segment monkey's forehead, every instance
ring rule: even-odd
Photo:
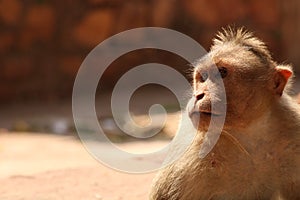
[[[198,69],[202,69],[210,67],[215,67],[221,65],[238,68],[239,67],[244,68],[254,64],[256,65],[260,63],[260,60],[251,51],[250,52],[248,47],[240,46],[226,45],[222,46],[218,47],[220,48],[215,48],[202,57],[193,64],[194,68]]]

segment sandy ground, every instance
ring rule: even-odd
[[[51,132],[55,132],[55,129],[45,129],[42,127],[48,127],[52,128],[58,122],[66,122],[69,126],[73,127],[72,110],[72,103],[70,99],[63,102],[53,103],[35,102],[1,105],[0,106],[0,200],[59,200],[64,199],[81,200],[122,200],[120,199],[140,200],[147,199],[149,189],[155,173],[143,174],[128,174],[119,172],[102,165],[91,156],[86,150],[80,141],[74,137],[51,134],[24,133],[24,131]],[[132,113],[137,114],[139,116],[144,113],[148,114],[149,106],[158,103],[166,106],[172,110],[179,103],[171,92],[164,93],[165,89],[161,91],[156,88],[154,90],[148,89],[139,93],[137,91],[132,99]],[[150,142],[132,142],[121,145],[120,147],[129,151],[140,152],[150,151],[158,149],[166,145],[168,141],[154,140]],[[96,101],[96,108],[99,118],[109,116],[111,116],[109,95],[104,94],[99,96]],[[169,114],[168,119],[171,125],[166,124],[163,132],[174,134],[177,128],[177,120]],[[13,132],[14,130],[23,131],[23,133],[17,132]],[[34,126],[34,130],[31,129],[28,125]],[[150,161],[156,162],[157,157]]]
[[[155,173],[141,174],[128,174],[119,172],[106,167],[97,162],[85,149],[80,141],[71,136],[61,136],[46,134],[8,133],[0,133],[0,200],[58,200],[62,199],[83,200],[119,200],[123,199],[138,200],[147,199],[148,192]],[[134,151],[157,148],[165,145],[167,141],[154,141],[150,142],[137,142],[123,145],[124,147]]]

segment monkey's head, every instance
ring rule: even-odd
[[[229,28],[218,33],[209,52],[195,64],[193,78],[193,96],[187,107],[189,115],[195,127],[201,130],[207,130],[213,116],[216,119],[223,117],[225,120],[224,128],[241,128],[245,127],[264,114],[268,112],[273,104],[280,100],[281,96],[285,93],[285,88],[289,78],[292,74],[291,67],[277,64],[273,61],[269,51],[264,43],[242,28],[236,30]]]

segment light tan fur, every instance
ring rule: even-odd
[[[150,200],[280,200],[295,200],[300,199],[300,159],[299,155],[300,133],[300,112],[297,104],[286,92],[286,88],[292,74],[292,68],[287,65],[278,65],[272,58],[264,43],[243,29],[237,29],[227,28],[218,34],[209,53],[196,63],[194,75],[194,97],[192,108],[188,107],[188,110],[198,109],[201,119],[198,124],[197,116],[191,113],[190,117],[198,131],[189,149],[177,160],[160,171],[155,179],[150,195]],[[223,67],[227,68],[227,75],[223,79],[226,92],[227,110],[225,123],[217,143],[209,154],[203,158],[199,158],[199,152],[209,126],[210,117],[201,111],[212,112],[211,104],[216,103],[216,108],[223,103],[219,97],[220,88],[209,78],[205,81],[200,81],[204,72],[208,72],[215,63],[218,68]]]

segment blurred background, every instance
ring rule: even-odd
[[[299,36],[300,30],[300,2],[296,0],[285,1],[281,0],[217,0],[213,1],[205,0],[126,0],[89,0],[83,1],[67,0],[63,2],[56,0],[0,0],[0,103],[6,107],[11,105],[31,103],[42,104],[65,101],[69,103],[76,74],[82,62],[91,50],[102,41],[113,35],[125,30],[139,27],[154,26],[169,28],[179,31],[193,38],[208,50],[216,32],[227,25],[244,26],[266,42],[275,59],[280,62],[292,63],[297,73],[300,69],[300,60],[298,53],[300,46],[300,40]],[[152,62],[159,62],[170,66],[178,70],[188,77],[188,63],[172,54],[157,50],[139,50],[122,56],[111,65],[102,78],[103,90],[110,91],[120,76],[130,69],[140,64]]]
[[[32,140],[26,142],[29,133],[55,133],[59,135],[76,135],[72,120],[71,99],[73,85],[78,69],[85,58],[93,48],[104,40],[117,33],[134,28],[152,26],[169,28],[184,33],[197,41],[208,51],[212,40],[218,30],[228,25],[243,26],[252,31],[267,44],[277,62],[292,63],[297,77],[300,71],[300,1],[296,0],[164,0],[57,0],[0,0],[0,131],[2,138],[0,142],[0,164],[5,156],[11,160],[0,167],[3,176],[13,175],[17,171],[22,174],[20,167],[11,167],[20,164],[14,159],[20,151],[27,152]],[[148,49],[135,51],[122,56],[110,65],[101,79],[102,88],[97,91],[96,108],[100,110],[99,117],[108,131],[118,132],[111,118],[110,101],[111,92],[118,79],[127,71],[138,65],[151,62],[156,62],[168,65],[179,71],[190,80],[189,63],[175,55],[164,51]],[[144,115],[153,103],[161,103],[171,114],[179,110],[176,99],[172,93],[163,87],[155,86],[144,86],[133,96],[131,104],[132,112],[141,115],[140,121],[145,121]],[[169,123],[164,130],[168,134],[173,135],[176,128],[177,118],[170,114]],[[21,144],[16,148],[15,132],[26,134],[20,139]],[[20,156],[23,165],[29,157]],[[294,94],[299,91],[299,87],[294,87]],[[8,200],[12,198],[7,188]],[[41,166],[37,157],[37,169]],[[53,163],[63,162],[64,158],[62,159]],[[53,147],[49,147],[49,152],[53,151]],[[53,139],[44,138],[45,142]],[[92,196],[100,199],[101,195]],[[66,145],[61,141],[61,147]],[[41,143],[37,140],[35,144]]]

